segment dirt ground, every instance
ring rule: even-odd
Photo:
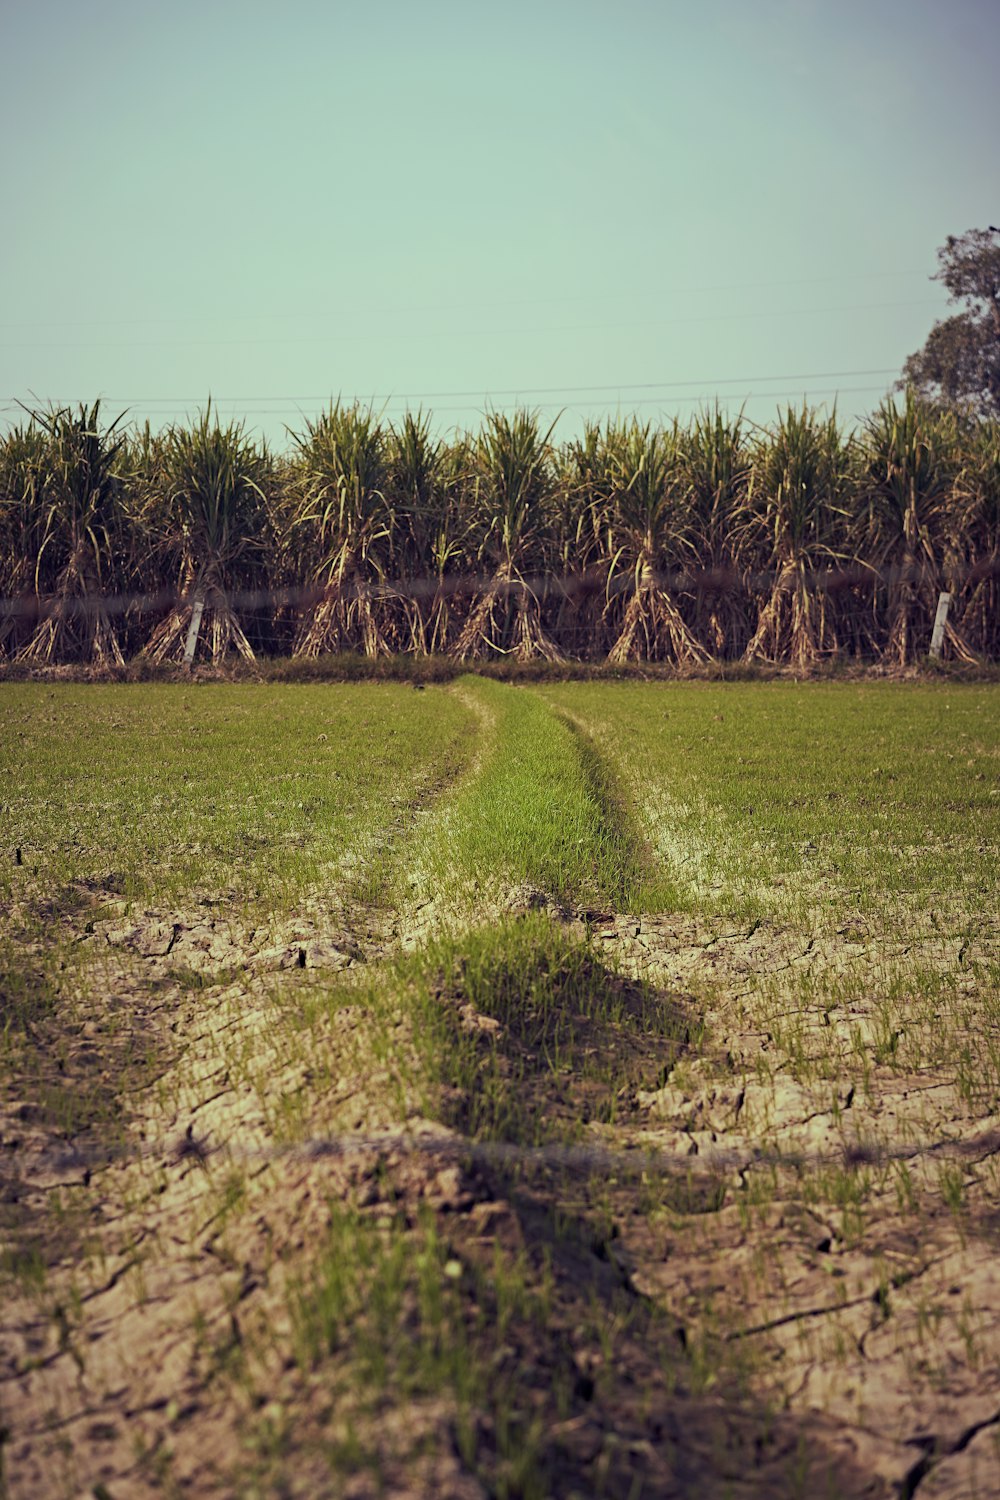
[[[498,1249],[520,1261],[528,1284],[546,1287],[546,1321],[514,1315],[493,1350],[493,1380],[519,1379],[544,1437],[549,1493],[570,1496],[890,1496],[961,1500],[1000,1494],[1000,1116],[972,1102],[946,1070],[908,1072],[874,1061],[861,1089],[850,1074],[796,1082],[771,1014],[755,1014],[755,978],[893,959],[863,925],[821,942],[773,925],[732,932],[697,918],[547,910],[558,922],[707,1026],[705,1047],[667,1045],[643,1055],[639,1082],[564,1153],[492,1150],[429,1118],[402,1062],[415,1044],[401,1005],[390,1049],[375,1045],[360,979],[430,929],[433,911],[397,918],[316,898],[295,919],[260,931],[235,932],[216,907],[86,917],[107,893],[80,892],[77,908],[52,916],[83,957],[75,1003],[25,1042],[21,1092],[5,1099],[0,1116],[0,1226],[18,1272],[5,1287],[0,1373],[2,1492],[12,1499],[92,1495],[476,1496],[522,1492],[489,1410],[474,1425],[470,1464],[450,1395],[373,1406],[292,1357],[294,1291],[331,1226],[331,1204],[349,1203],[362,1225],[423,1233],[430,1213],[468,1327],[493,1313],[486,1295]],[[879,1051],[878,1014],[863,998],[810,1016],[802,1034],[829,1058],[831,1035]],[[330,974],[358,980],[358,997],[317,1020],[306,1054],[286,1018]],[[931,966],[944,958],[938,936],[908,932],[897,956]],[[985,922],[972,962],[1000,959],[1000,930]],[[497,1023],[469,1012],[465,1022],[495,1046]],[[579,1079],[559,1083],[564,1102],[584,1098]],[[531,893],[514,892],[509,907],[545,905]]]

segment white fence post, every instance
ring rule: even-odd
[[[940,659],[941,655],[949,608],[952,596],[949,592],[940,592],[931,639],[929,654],[932,659]]]
[[[185,666],[190,666],[194,658],[204,607],[204,596],[199,592],[194,601],[191,619],[186,639],[183,660]]]

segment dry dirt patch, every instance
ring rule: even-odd
[[[5,1466],[11,1494],[74,1494],[84,1482],[126,1483],[129,1495],[154,1482],[179,1411],[205,1414],[212,1406],[212,1371],[235,1336],[235,1308],[262,1283],[259,1269],[275,1254],[273,1225],[309,1225],[309,1203],[322,1203],[331,1163],[269,1161],[285,1109],[292,1116],[317,1093],[306,1086],[310,1070],[330,1080],[315,1129],[378,1132],[397,1125],[399,1079],[358,1063],[366,1048],[366,1018],[357,1007],[342,1006],[314,1028],[307,1057],[290,1042],[270,970],[286,968],[283,1003],[295,1005],[287,986],[314,984],[317,971],[349,968],[361,950],[340,924],[310,915],[276,929],[241,934],[215,915],[145,913],[124,920],[115,913],[85,924],[73,933],[87,954],[76,980],[26,1038],[13,1062],[21,1081],[0,1112],[7,1278],[0,1402],[9,1431]],[[255,1249],[240,1264],[221,1248],[227,1224],[235,1218],[248,1227]],[[58,1116],[43,1107],[55,1077],[74,1100],[75,1112]],[[81,1120],[82,1090],[102,1106]],[[218,1433],[234,1426],[226,1395]],[[120,1028],[108,1023],[117,1013],[128,1018]]]
[[[751,977],[817,962],[816,947],[791,931],[724,932],[694,919],[621,917],[550,909],[550,916],[611,953],[692,1010],[711,1001],[706,1054],[644,1040],[613,1114],[597,1109],[580,1142],[604,1157],[477,1152],[459,1134],[421,1119],[422,1103],[372,1040],[372,1018],[359,1003],[316,1014],[307,1055],[282,1025],[326,969],[351,971],[386,948],[385,924],[362,911],[314,910],[281,927],[242,935],[213,913],[102,915],[83,938],[101,958],[105,985],[140,1023],[155,1070],[121,1110],[131,1156],[116,1157],[43,1121],[2,1120],[5,1170],[32,1225],[64,1225],[64,1238],[49,1237],[44,1280],[8,1300],[0,1390],[9,1494],[72,1495],[99,1484],[112,1496],[152,1493],[481,1495],[513,1483],[511,1450],[536,1444],[553,1493],[674,1494],[988,1495],[1000,1406],[995,1158],[1000,1120],[965,1101],[947,1074],[874,1066],[864,1091],[847,1079],[795,1080],[772,1025],[753,1014]],[[420,1393],[391,1406],[354,1393],[357,1350],[333,1340],[317,1363],[296,1355],[295,1291],[321,1273],[323,1246],[342,1229],[345,1208],[379,1244],[431,1234],[457,1323],[477,1337],[497,1324],[496,1255],[520,1269],[524,1298],[481,1352],[516,1414],[513,1443],[498,1405],[464,1409],[453,1393]],[[527,1064],[515,1070],[536,1115],[551,1101],[555,1125],[588,1095],[577,1075],[553,1082]],[[288,1137],[347,1137],[348,1148],[274,1151]],[[866,1020],[859,1008],[814,1018],[817,1036]],[[442,990],[486,1046],[497,1032]],[[123,1053],[98,1051],[104,1081],[121,1072]],[[419,1328],[414,1302],[402,1299],[400,1337]],[[844,962],[865,958],[864,937],[851,938]],[[399,1010],[394,1047],[407,1048],[405,1008]],[[614,1039],[595,1028],[589,1042],[599,1051]]]
[[[835,1425],[871,1477],[880,1476],[899,1494],[988,1495],[1000,1489],[1000,1286],[997,1273],[1000,1124],[994,1083],[970,1093],[943,1064],[907,1070],[879,1051],[885,1020],[863,985],[835,1008],[823,1001],[813,1015],[795,1016],[800,1051],[790,1058],[772,1005],[760,1007],[759,975],[882,969],[893,962],[954,969],[958,955],[935,933],[902,936],[894,952],[858,926],[848,935],[820,940],[762,926],[730,932],[694,918],[608,918],[595,922],[598,940],[662,984],[691,986],[706,998],[710,1046],[699,1060],[683,1059],[662,1086],[638,1094],[639,1112],[615,1134],[620,1145],[687,1156],[690,1181],[716,1184],[714,1211],[691,1214],[668,1182],[659,1213],[636,1213],[634,1195],[612,1194],[617,1254],[635,1289],[672,1313],[699,1358],[744,1370],[753,1387],[793,1414]],[[1000,951],[997,931],[986,926],[960,973],[983,976]],[[960,1037],[969,998],[955,982],[955,1012],[938,1017]],[[858,1051],[867,1061],[860,1081]]]

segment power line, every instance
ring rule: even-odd
[[[884,385],[840,388],[836,387],[822,387],[809,391],[798,388],[781,391],[748,391],[741,393],[733,393],[734,399],[739,398],[741,402],[770,398],[781,400],[830,395],[870,394],[885,391]],[[694,393],[676,396],[640,398],[629,403],[630,408],[649,405],[673,405],[704,400],[706,393]],[[593,407],[597,402],[547,402],[538,404],[541,410],[561,409],[578,411]],[[456,407],[437,408],[437,412],[461,411],[468,408]],[[264,411],[255,411],[249,415],[264,415]],[[279,411],[266,414],[280,415]]]
[[[882,385],[847,387],[822,387],[807,391],[800,388],[774,391],[749,391],[733,393],[733,399],[742,402],[767,398],[782,400],[886,392]],[[657,397],[638,398],[629,402],[629,409],[650,405],[655,406],[680,405],[706,400],[707,392],[690,392],[686,394]],[[554,410],[580,412],[602,406],[606,411],[612,402],[597,399],[590,401],[552,401],[535,403],[535,409],[546,411]],[[294,406],[254,408],[246,413],[247,418],[278,417],[292,417],[299,414]],[[145,413],[138,407],[134,408],[136,416],[147,415],[164,419],[190,415],[185,408],[179,406],[159,409]],[[476,403],[476,398],[470,397],[468,404],[437,407],[429,414],[435,416],[469,412]],[[212,403],[218,407],[236,404],[214,398]],[[12,411],[18,408],[8,405],[0,410]]]
[[[790,373],[744,377],[705,377],[685,380],[634,382],[607,382],[597,385],[532,387],[524,386],[490,389],[375,393],[367,400],[376,401],[454,399],[489,399],[493,397],[572,394],[670,389],[694,386],[750,385],[763,382],[855,378],[872,375],[889,375],[898,373],[897,366],[883,368],[804,373]],[[329,391],[321,394],[301,395],[284,394],[262,395],[212,395],[213,402],[248,403],[262,401],[280,402],[329,401],[332,395]],[[149,398],[134,396],[110,395],[101,397],[103,401],[147,406],[157,404],[180,405],[205,399],[204,393],[198,396]],[[58,404],[76,404],[80,398],[52,398]]]

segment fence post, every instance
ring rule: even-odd
[[[200,591],[194,600],[191,619],[185,643],[183,662],[185,666],[190,667],[194,658],[204,607],[204,597]]]
[[[949,608],[952,596],[949,592],[941,592],[939,596],[929,651],[930,658],[937,660],[941,658],[943,642]]]

